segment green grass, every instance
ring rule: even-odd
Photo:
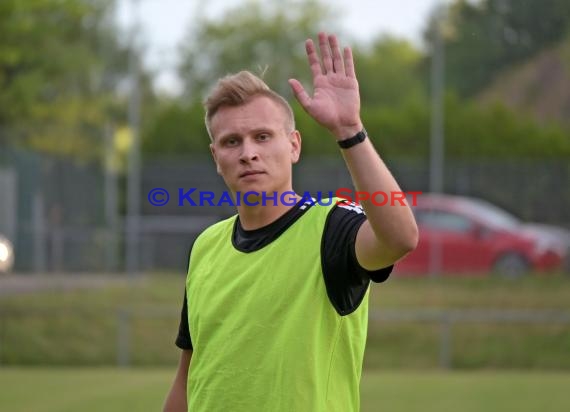
[[[565,412],[570,410],[570,398],[567,391],[570,386],[570,374],[486,371],[466,373],[462,372],[441,373],[437,372],[390,371],[386,372],[368,372],[364,374],[361,388],[362,412],[443,412],[450,411],[473,412],[502,412],[506,411],[529,412]],[[3,368],[0,374],[0,409],[12,412],[68,412],[77,411],[88,412],[159,411],[174,375],[174,369],[120,369],[104,368],[52,369],[25,369]]]
[[[119,310],[128,309],[132,311],[129,321],[129,346],[132,365],[145,366],[175,365],[179,353],[173,344],[177,331],[185,277],[161,274],[93,290],[60,290],[0,298],[0,365],[54,365],[95,366],[116,364],[119,328]],[[531,276],[516,280],[489,277],[481,278],[395,278],[371,288],[371,311],[416,310],[520,309],[529,310],[555,310],[570,311],[570,276]],[[570,327],[566,324],[531,325],[527,324],[469,324],[455,325],[452,330],[451,360],[454,367],[466,369],[488,368],[570,370]],[[371,320],[365,362],[365,369],[407,368],[411,369],[438,368],[440,326],[435,323],[401,322],[384,322]]]
[[[77,369],[2,369],[0,375],[0,405],[2,410],[13,412],[68,412],[77,411],[88,412],[103,411],[107,412],[120,411],[159,411],[173,375],[173,370],[149,370],[91,369],[79,368]]]
[[[567,393],[570,382],[570,374],[484,371],[480,372],[455,372],[449,373],[427,372],[410,372],[400,372],[366,373],[363,378],[361,390],[362,394],[362,412],[388,411],[393,412],[445,412],[449,411],[474,412],[502,412],[506,411],[531,412],[560,412],[570,410],[570,398]]]

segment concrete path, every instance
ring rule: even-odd
[[[14,295],[44,291],[61,291],[90,288],[95,288],[107,286],[111,284],[122,285],[130,285],[134,282],[138,283],[146,278],[145,276],[140,276],[134,279],[124,274],[80,274],[76,273],[62,274],[45,274],[41,275],[23,274],[15,274],[13,273],[8,275],[0,274],[0,297]]]

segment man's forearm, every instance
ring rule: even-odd
[[[376,206],[370,199],[360,201],[366,213],[371,228],[374,233],[374,237],[378,240],[380,252],[397,259],[414,248],[417,243],[417,228],[413,214],[404,197],[401,189],[397,182],[378,154],[369,138],[350,148],[341,150],[343,156],[357,191],[365,192],[371,195],[376,192],[380,192],[388,196],[388,200],[384,206]],[[394,194],[402,200],[394,200]]]
[[[168,394],[163,408],[163,412],[187,412],[188,408],[187,403],[187,384],[189,365],[192,354],[192,350],[183,350],[180,357],[179,364],[175,378],[171,388]]]

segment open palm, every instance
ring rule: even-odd
[[[312,72],[314,92],[312,98],[298,80],[292,79],[289,82],[298,101],[311,117],[339,137],[342,137],[346,130],[353,130],[360,125],[360,100],[358,83],[355,74],[352,53],[349,47],[345,48],[342,56],[335,35],[328,36],[324,33],[319,33],[319,46],[321,53],[320,60],[312,40],[306,40],[306,50],[309,63]]]

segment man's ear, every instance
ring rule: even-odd
[[[218,163],[217,158],[215,151],[215,148],[213,143],[212,142],[209,146],[213,159],[216,165],[216,170],[219,175],[221,175],[221,173],[220,168]]]
[[[301,151],[301,146],[302,140],[300,132],[298,130],[294,130],[296,131],[291,132],[290,136],[291,146],[291,158],[292,164],[294,164],[298,162],[300,157]]]

